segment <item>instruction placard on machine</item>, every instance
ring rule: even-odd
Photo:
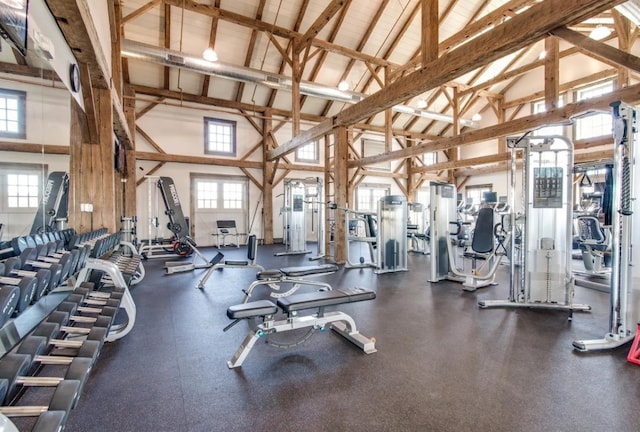
[[[541,168],[534,168],[534,185],[533,208],[562,208],[563,186],[563,167],[543,167]]]

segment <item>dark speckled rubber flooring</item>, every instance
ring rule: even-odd
[[[138,307],[135,327],[127,337],[105,346],[78,404],[68,419],[67,431],[457,431],[640,431],[638,419],[640,367],[626,362],[629,345],[607,352],[583,354],[572,351],[572,340],[601,338],[607,330],[609,294],[577,287],[576,302],[592,304],[592,313],[575,313],[571,322],[565,312],[504,309],[481,310],[476,306],[479,299],[505,299],[508,291],[506,264],[499,269],[499,285],[469,293],[453,282],[427,283],[428,256],[409,255],[409,272],[375,275],[371,269],[343,270],[323,278],[335,287],[361,286],[376,290],[378,299],[339,307],[354,318],[362,334],[376,337],[378,352],[368,355],[330,331],[314,334],[305,344],[286,350],[258,342],[241,368],[230,370],[226,365],[249,328],[242,322],[224,334],[227,307],[242,302],[242,289],[255,279],[255,270],[225,269],[214,274],[203,291],[195,288],[204,270],[165,276],[160,259],[146,261],[147,277],[131,291]],[[310,264],[303,256],[273,257],[283,246],[260,246],[257,261],[269,268]],[[247,253],[244,249],[224,248],[226,259],[243,259]],[[213,256],[218,250],[204,249],[206,256]]]

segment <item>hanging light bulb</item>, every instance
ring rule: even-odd
[[[472,116],[472,121],[477,122],[481,120],[482,118],[481,114],[479,113],[477,113]]]
[[[218,56],[216,52],[210,47],[209,47],[204,50],[202,57],[206,60],[211,62],[215,62],[218,61]]]
[[[595,40],[599,40],[603,39],[607,37],[611,34],[611,30],[607,27],[602,25],[597,25],[591,32],[589,36],[591,38]]]
[[[338,89],[341,91],[345,91],[349,90],[350,86],[348,82],[345,79],[338,84]]]
[[[419,100],[418,100],[416,105],[418,109],[423,109],[427,107],[427,104],[426,100],[422,99],[421,99]]]

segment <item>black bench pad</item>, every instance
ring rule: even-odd
[[[281,271],[276,269],[268,269],[270,270],[261,271],[256,274],[256,279],[261,280],[279,279],[283,275]]]
[[[308,309],[360,301],[366,300],[375,299],[377,293],[363,288],[346,288],[344,289],[337,289],[329,291],[322,291],[310,293],[297,294],[278,299],[277,304],[286,313]]]
[[[249,264],[249,262],[245,260],[246,261],[238,260],[225,260],[224,263],[225,265],[236,266],[248,266]]]
[[[301,277],[305,276],[318,274],[331,273],[335,272],[339,270],[338,266],[334,264],[321,264],[323,265],[309,266],[303,266],[289,267],[281,268],[280,271],[285,275],[291,277]]]
[[[277,311],[277,306],[269,300],[259,300],[252,302],[230,306],[227,310],[227,316],[231,319],[241,319],[275,314]]]

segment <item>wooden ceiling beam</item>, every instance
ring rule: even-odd
[[[448,149],[515,134],[534,129],[541,126],[566,122],[577,115],[594,110],[608,110],[610,103],[621,100],[631,104],[637,103],[640,99],[640,83],[623,89],[617,90],[602,96],[569,104],[551,111],[522,117],[503,123],[471,131],[449,138],[445,138],[380,155],[372,156],[348,162],[349,168],[380,163],[418,155],[430,151],[443,151]],[[308,130],[308,135],[314,135]]]
[[[582,48],[600,57],[602,57],[618,65],[632,70],[636,72],[640,72],[640,58],[621,50],[590,38],[580,33],[565,27],[553,29],[550,33],[555,36],[565,40],[574,45]]]
[[[271,33],[277,36],[289,39],[300,39],[304,34],[265,22],[247,17],[236,13],[211,6],[206,4],[198,3],[192,0],[162,0],[166,3],[205,15],[218,18],[242,26],[252,28],[267,33]],[[313,38],[310,44],[325,50],[363,61],[367,61],[382,66],[392,65],[391,63],[374,56],[318,39]]]
[[[299,54],[304,50],[308,49],[314,39],[319,33],[331,20],[340,9],[349,4],[352,0],[332,0],[332,1],[311,25],[305,33],[298,38],[298,43],[295,44],[295,50],[294,54]]]
[[[441,85],[543,38],[552,30],[565,25],[579,22],[621,3],[624,0],[547,0],[542,3],[537,3],[525,11],[491,30],[478,36],[456,49],[444,54],[424,68],[401,78],[390,84],[384,89],[345,109],[328,122],[324,122],[306,131],[303,136],[297,137],[279,147],[268,152],[268,159],[272,160],[285,155],[310,141],[327,133],[335,127],[348,126],[419,94]]]
[[[132,20],[138,17],[160,4],[163,0],[151,0],[144,5],[122,18],[121,26]]]

